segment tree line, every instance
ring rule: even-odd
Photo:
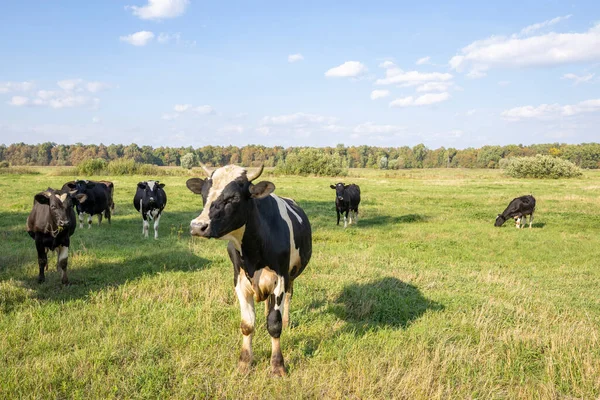
[[[269,168],[283,163],[293,153],[296,157],[305,147],[268,147],[260,145],[235,146],[171,147],[159,147],[113,144],[107,145],[87,145],[79,143],[70,145],[47,142],[36,145],[21,143],[0,146],[0,161],[15,166],[76,166],[85,160],[102,159],[108,162],[121,159],[129,159],[139,163],[163,166],[181,166],[184,156],[211,166],[220,166],[233,163],[245,166],[254,166],[262,163]],[[323,152],[342,160],[345,166],[352,168],[370,168],[393,169],[416,168],[500,168],[504,160],[516,157],[534,156],[538,154],[551,156],[568,160],[582,168],[595,169],[600,167],[600,143],[569,144],[553,143],[548,144],[494,146],[460,149],[442,147],[435,149],[430,149],[422,144],[411,147],[346,146],[342,144],[332,147],[318,148]]]

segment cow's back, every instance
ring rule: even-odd
[[[348,188],[346,189],[349,195],[350,201],[350,208],[354,210],[354,209],[358,208],[359,205],[361,200],[360,195],[360,188],[358,185],[354,184],[350,184]]]

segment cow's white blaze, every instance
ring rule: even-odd
[[[289,272],[295,265],[300,266],[301,264],[300,258],[299,249],[296,248],[292,222],[287,211],[290,208],[286,201],[279,197],[273,194],[271,194],[272,197],[276,202],[278,206],[279,212],[282,218],[286,223],[289,229],[290,245],[290,263],[288,267]]]
[[[153,191],[155,186],[155,181],[147,181],[147,184],[151,191]]]
[[[241,167],[233,165],[228,165],[214,171],[210,179],[213,181],[206,200],[202,213],[191,222],[198,224],[210,224],[210,220],[209,213],[211,204],[219,197],[226,186],[236,179],[246,174],[246,170]]]

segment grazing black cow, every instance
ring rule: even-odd
[[[336,200],[335,200],[337,216],[337,225],[339,225],[340,219],[340,214],[345,213],[344,218],[344,228],[346,228],[348,223],[347,217],[350,210],[352,212],[349,223],[351,224],[354,216],[354,223],[358,223],[358,209],[360,202],[360,190],[359,186],[354,184],[346,185],[342,183],[338,183],[335,185],[330,185],[330,188],[336,190]]]
[[[508,218],[515,218],[516,228],[522,228],[527,219],[526,216],[529,215],[529,228],[531,228],[536,204],[535,198],[531,195],[526,195],[513,199],[503,213],[498,215],[495,222],[495,226],[498,227],[502,226]]]
[[[47,250],[57,251],[57,267],[62,273],[62,284],[68,284],[67,272],[69,240],[76,228],[76,219],[72,202],[74,198],[81,202],[85,201],[86,194],[78,194],[74,191],[59,191],[49,188],[45,191],[34,195],[33,207],[27,219],[27,232],[34,239],[38,255],[39,274],[37,282],[41,283],[45,281],[44,270],[48,269]]]
[[[143,222],[143,229],[142,234],[147,238],[148,236],[149,224],[148,220],[154,220],[154,238],[158,240],[158,230],[161,214],[167,203],[167,197],[165,192],[163,189],[165,184],[155,181],[150,181],[138,182],[136,193],[133,202],[135,209],[142,214]]]
[[[240,370],[247,371],[252,361],[252,341],[255,325],[254,301],[266,301],[267,329],[271,337],[272,350],[271,357],[272,374],[281,376],[286,374],[284,361],[280,347],[280,337],[283,327],[288,326],[290,301],[293,293],[293,282],[305,268],[312,254],[312,236],[310,223],[304,211],[291,199],[279,197],[272,193],[276,188],[270,181],[252,182],[262,174],[263,167],[256,173],[249,173],[243,168],[232,164],[212,171],[204,167],[209,177],[205,179],[193,178],[186,182],[187,187],[194,193],[202,195],[204,206],[202,213],[190,223],[191,235],[228,240],[228,253],[234,267],[234,284],[241,310],[241,327],[243,341],[239,364]]]
[[[83,222],[84,214],[89,214],[88,219],[88,229],[91,228],[93,215],[98,215],[98,226],[102,221],[102,213],[110,225],[111,221],[111,209],[114,209],[113,195],[114,187],[113,183],[108,181],[103,181],[77,180],[68,182],[63,185],[62,190],[76,190],[78,194],[86,194],[86,201],[74,201],[79,217],[80,227],[83,228]]]

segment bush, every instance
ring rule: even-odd
[[[107,168],[110,175],[131,175],[136,173],[138,168],[137,163],[132,159],[117,159],[117,160],[110,161]]]
[[[77,170],[79,175],[93,175],[101,173],[105,170],[108,164],[105,160],[100,158],[94,159],[87,159],[82,162],[77,166]]]
[[[277,165],[275,172],[278,173],[292,175],[300,175],[304,176],[308,175],[327,176],[346,176],[348,172],[345,159],[337,154],[329,154],[320,149],[309,148],[305,148],[296,153],[289,154],[284,162]]]
[[[512,158],[506,167],[506,174],[512,177],[519,178],[554,178],[552,179],[578,177],[582,175],[581,169],[570,161],[545,155],[537,155],[534,157],[522,157]]]
[[[10,165],[8,161],[4,160],[0,162],[0,168],[8,168]]]
[[[181,157],[180,162],[181,166],[186,169],[190,169],[196,165],[196,158],[194,154],[192,153],[186,153],[185,155]]]

